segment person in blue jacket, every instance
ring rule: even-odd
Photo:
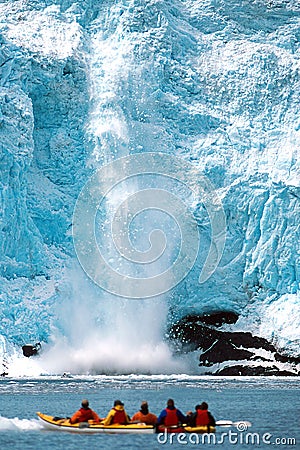
[[[157,421],[157,425],[163,425],[167,427],[172,426],[176,426],[187,422],[187,419],[180,410],[175,407],[174,400],[172,399],[168,399],[167,403],[167,407],[163,410],[161,412],[159,416]]]

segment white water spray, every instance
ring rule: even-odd
[[[14,418],[8,418],[0,416],[0,432],[9,431],[30,431],[41,430],[42,426],[37,419],[20,419],[16,417]]]
[[[184,373],[190,372],[189,366],[183,358],[179,359],[174,358],[168,346],[163,340],[164,329],[167,312],[167,306],[164,298],[144,300],[120,299],[102,291],[86,278],[81,268],[77,266],[65,273],[70,287],[70,291],[66,290],[66,296],[64,301],[59,307],[57,312],[60,329],[54,330],[52,342],[44,346],[40,356],[33,358],[21,358],[13,357],[10,363],[10,376],[26,375],[31,376],[68,373],[75,374],[112,374],[151,373],[155,374]]]
[[[58,313],[62,330],[55,333],[54,344],[44,351],[44,355],[40,359],[43,370],[54,373],[68,372],[81,374],[86,373],[177,373],[189,371],[186,364],[173,358],[171,351],[163,339],[167,314],[167,298],[163,296],[147,300],[135,300],[116,297],[101,290],[90,282],[79,267],[69,271],[66,275],[72,285],[72,293],[67,295]],[[131,43],[125,40],[118,40],[118,31],[110,37],[105,37],[103,31],[96,31],[91,44],[90,70],[92,109],[87,132],[94,143],[94,152],[89,161],[95,168],[99,161],[106,162],[128,153],[128,145],[130,138],[126,121],[117,97],[122,82],[128,75],[130,68],[130,55]],[[128,184],[127,190],[119,197],[126,198],[133,190]],[[114,204],[115,199],[112,194],[109,199],[110,207]],[[107,240],[104,244],[110,252],[110,244]]]

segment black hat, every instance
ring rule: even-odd
[[[175,404],[173,399],[168,399],[167,402],[167,406],[170,407],[174,407]]]
[[[196,411],[197,410],[199,409],[203,410],[207,410],[208,408],[208,404],[206,402],[202,402],[202,403],[195,406]]]
[[[121,405],[119,406],[124,406],[124,402],[123,404],[120,400],[115,400],[114,402],[114,406]]]

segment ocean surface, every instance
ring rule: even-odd
[[[40,450],[117,449],[121,448],[130,450],[139,449],[156,450],[162,448],[222,448],[227,449],[294,448],[300,449],[300,399],[299,392],[300,386],[298,378],[248,377],[238,378],[204,377],[181,375],[138,375],[131,376],[59,377],[50,377],[7,379],[0,380],[0,450],[7,450]],[[216,420],[243,421],[251,422],[252,426],[244,430],[233,427],[218,427],[213,441],[201,441],[201,437],[185,435],[178,440],[178,435],[166,437],[162,435],[77,435],[65,432],[47,431],[42,428],[36,417],[37,411],[60,416],[69,416],[78,409],[83,398],[88,398],[91,406],[102,418],[106,415],[115,399],[121,399],[124,403],[127,411],[131,416],[137,411],[142,400],[148,400],[151,411],[157,414],[165,407],[166,400],[170,397],[174,398],[177,406],[184,413],[193,409],[198,402],[207,401],[210,409]]]

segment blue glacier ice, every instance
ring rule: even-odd
[[[6,0],[0,4],[0,136],[1,140],[0,205],[0,351],[4,359],[20,354],[20,346],[27,342],[41,342],[52,348],[61,345],[78,347],[78,331],[88,323],[93,332],[89,337],[94,340],[123,327],[132,342],[141,340],[128,322],[135,321],[145,330],[145,336],[155,349],[151,358],[160,360],[154,370],[162,366],[168,352],[162,337],[168,324],[188,314],[201,314],[216,311],[233,311],[241,316],[232,329],[250,331],[271,341],[287,354],[299,354],[300,332],[299,280],[300,276],[300,57],[300,4],[291,0],[203,0],[117,0],[73,1],[69,0],[21,1]],[[72,238],[72,216],[77,197],[91,174],[106,163],[123,156],[143,152],[162,152],[179,157],[192,164],[212,182],[222,202],[227,222],[226,244],[220,265],[208,281],[200,285],[198,279],[203,261],[201,257],[186,278],[159,303],[153,300],[146,301],[144,309],[110,297],[85,277],[76,260]],[[201,226],[201,252],[206,253],[209,247],[210,227],[202,205],[197,205],[194,212]],[[97,367],[97,361],[91,355],[90,364],[76,366],[79,372]],[[145,369],[148,361],[141,360],[140,368]],[[112,312],[107,305],[117,304]],[[136,368],[129,360],[128,367]]]

